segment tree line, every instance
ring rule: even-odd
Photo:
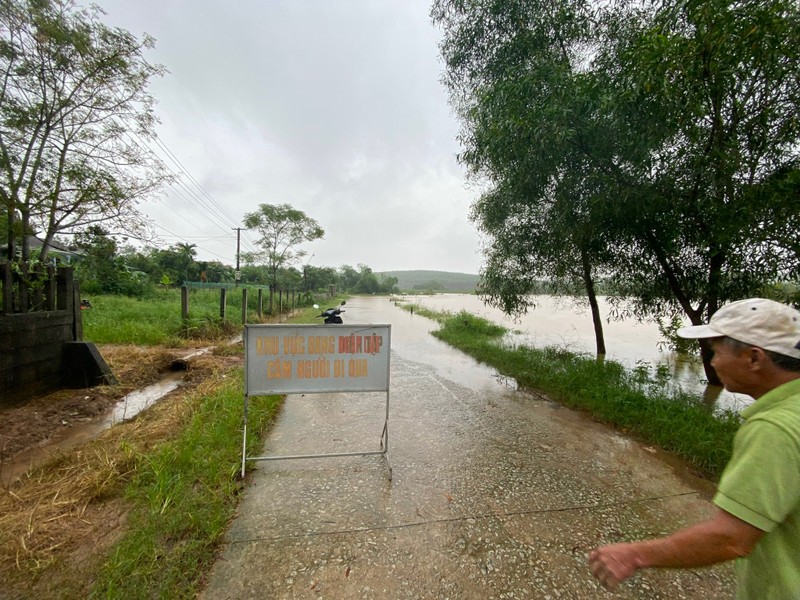
[[[196,245],[188,243],[178,243],[165,248],[154,247],[143,249],[122,243],[99,226],[94,226],[78,236],[73,247],[80,256],[75,262],[76,275],[81,282],[83,294],[117,294],[144,298],[160,287],[177,287],[189,282],[212,284],[237,284],[235,267],[216,261],[197,261]],[[281,289],[313,294],[327,293],[333,286],[337,293],[389,294],[397,291],[397,278],[375,274],[368,265],[330,267],[307,264],[299,268],[286,264],[275,267],[265,264],[250,263],[240,267],[239,285],[273,286],[275,290]]]
[[[682,317],[696,325],[706,320],[725,302],[754,295],[776,295],[778,290],[795,290],[794,303],[800,272],[800,9],[796,1],[660,0],[595,2],[587,0],[435,0],[431,18],[443,31],[444,81],[461,124],[462,162],[484,190],[470,215],[487,239],[480,280],[488,301],[513,315],[532,308],[530,290],[535,281],[548,281],[551,290],[582,294],[591,305],[599,353],[606,352],[595,288],[599,279],[614,289],[619,312],[639,318]],[[707,376],[716,382],[704,347]]]

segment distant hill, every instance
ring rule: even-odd
[[[461,273],[425,270],[414,270],[412,271],[392,271],[382,272],[377,274],[398,278],[398,286],[401,291],[416,292],[432,291],[437,292],[474,292],[478,282],[478,275]]]

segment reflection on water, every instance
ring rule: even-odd
[[[550,296],[535,296],[536,306],[516,321],[498,309],[485,305],[478,296],[463,294],[440,294],[433,296],[406,296],[403,300],[432,310],[458,312],[463,310],[502,325],[513,332],[509,337],[510,342],[537,347],[553,346],[570,351],[594,355],[596,346],[590,310],[586,307],[577,307],[568,301]],[[749,396],[730,393],[719,388],[707,386],[702,363],[698,356],[689,356],[661,350],[659,344],[664,341],[655,323],[630,319],[622,321],[603,321],[603,327],[608,357],[630,368],[650,368],[653,373],[662,366],[668,370],[672,382],[689,393],[695,393],[710,404],[722,409],[728,408],[738,410],[753,401]],[[599,299],[601,314],[605,319],[611,313],[604,297]]]

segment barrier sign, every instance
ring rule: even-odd
[[[390,325],[297,325],[283,324],[279,325],[246,325],[244,336],[246,365],[245,393],[251,396],[284,393],[349,392],[388,391],[389,377]]]
[[[382,455],[387,462],[389,479],[393,478],[388,459],[389,378],[390,366],[390,325],[362,324],[299,325],[289,324],[254,324],[244,326],[245,372],[244,412],[242,462],[242,477],[245,473],[246,461],[254,461],[353,456]],[[292,456],[246,456],[247,432],[248,398],[261,395],[336,392],[373,392],[386,391],[385,421],[380,438],[380,450]]]

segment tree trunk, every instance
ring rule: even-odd
[[[15,212],[11,207],[8,211],[7,233],[8,237],[8,259],[10,263],[16,259],[16,252],[15,223]]]
[[[606,353],[602,323],[595,290],[591,273],[591,267],[587,253],[581,248],[581,257],[583,273],[583,278],[588,299],[590,304],[596,342],[597,355],[605,355]]]
[[[710,364],[713,354],[710,344],[707,339],[699,339],[701,350],[701,356],[705,373],[709,385],[720,386],[723,384],[722,383],[713,367]]]

